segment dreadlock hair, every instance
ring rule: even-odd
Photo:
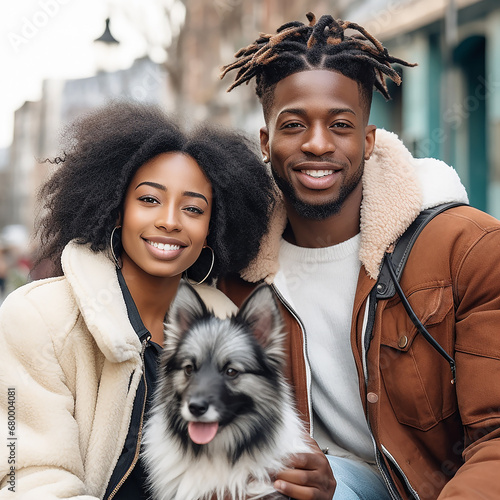
[[[268,111],[272,103],[274,87],[279,81],[296,72],[314,69],[327,69],[337,71],[358,83],[363,104],[366,108],[366,120],[368,116],[374,87],[387,99],[390,99],[386,81],[386,76],[399,85],[402,78],[392,66],[394,62],[408,67],[416,65],[391,56],[381,43],[361,26],[352,22],[333,19],[332,15],[324,15],[317,22],[314,14],[309,12],[306,16],[309,21],[308,25],[298,21],[290,22],[281,26],[274,35],[261,33],[259,38],[248,46],[239,50],[235,55],[236,61],[222,68],[221,79],[231,70],[238,70],[233,84],[228,88],[228,92],[243,83],[248,83],[254,76],[256,80],[256,93],[262,104],[266,120]],[[348,29],[358,31],[352,35],[345,34]]]
[[[183,132],[173,119],[156,106],[125,102],[114,102],[80,118],[67,128],[63,136],[67,148],[63,155],[48,161],[57,165],[57,169],[41,188],[39,196],[42,206],[38,229],[41,247],[34,266],[49,262],[53,265],[51,275],[62,275],[60,258],[64,248],[72,239],[81,244],[89,244],[93,251],[109,251],[111,233],[122,211],[127,188],[137,170],[149,160],[162,153],[179,152],[189,155],[196,161],[211,183],[213,195],[213,203],[207,243],[214,251],[215,260],[210,279],[229,273],[241,271],[258,252],[260,240],[267,228],[267,219],[273,203],[273,185],[270,177],[256,153],[256,148],[245,136],[219,128],[203,125],[189,133]],[[189,277],[198,281],[204,277],[210,266],[211,255],[203,251],[199,258],[188,271]]]

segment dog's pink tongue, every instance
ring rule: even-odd
[[[219,426],[218,422],[212,422],[208,423],[202,422],[189,422],[188,427],[188,432],[191,439],[195,443],[200,445],[209,443],[215,436],[217,432]]]

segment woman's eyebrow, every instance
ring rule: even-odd
[[[140,186],[145,185],[146,185],[159,189],[163,191],[167,191],[167,189],[164,185],[153,182],[148,181],[144,181],[137,185],[135,189],[138,189]]]
[[[165,186],[161,184],[149,181],[144,181],[137,185],[135,189],[137,189],[141,186],[143,185],[147,185],[161,190],[166,192],[167,190],[166,186]],[[192,197],[194,197],[202,199],[207,203],[207,206],[209,204],[207,198],[202,194],[197,192],[189,191],[185,191],[184,193],[183,191],[183,196]]]
[[[206,197],[200,193],[189,191],[185,191],[183,194],[184,196],[200,198],[204,200],[207,204],[208,206],[208,201]]]

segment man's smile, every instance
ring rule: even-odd
[[[310,170],[303,169],[301,172],[312,177],[316,178],[320,178],[329,175],[333,174],[334,170]]]

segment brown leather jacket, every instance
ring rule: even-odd
[[[401,285],[414,310],[429,332],[456,361],[456,385],[452,384],[451,367],[418,332],[405,311],[398,296],[378,302],[372,335],[366,358],[368,378],[363,376],[362,341],[363,320],[369,295],[376,282],[361,268],[354,305],[351,340],[359,377],[359,389],[372,433],[377,443],[379,468],[389,480],[395,498],[445,499],[500,498],[500,302],[500,222],[470,207],[460,207],[448,210],[431,221],[418,238],[408,260],[401,281]],[[298,408],[307,423],[311,420],[302,330],[293,312],[281,303],[288,333],[289,378],[295,389]],[[220,287],[239,306],[254,286],[235,278],[221,282]]]
[[[377,275],[369,257],[374,251],[364,253],[355,297],[351,334],[351,342],[359,377],[359,389],[370,428],[377,445],[379,468],[394,499],[500,499],[500,221],[471,207],[457,207],[439,215],[427,225],[418,238],[409,257],[400,283],[414,310],[429,332],[456,361],[456,384],[452,384],[450,365],[418,332],[405,311],[397,294],[390,299],[378,301],[371,338],[365,359],[363,359],[363,322]],[[297,405],[306,422],[310,423],[310,404],[304,352],[304,333],[294,313],[281,301],[288,334],[289,378],[295,390]],[[255,285],[234,277],[219,283],[220,287],[238,306]],[[361,233],[370,231],[370,223],[363,219],[362,210]],[[266,282],[272,283],[273,275],[264,274]],[[253,272],[249,279],[254,282],[259,273]],[[367,203],[374,213],[379,209]],[[265,259],[259,255],[260,267]]]

